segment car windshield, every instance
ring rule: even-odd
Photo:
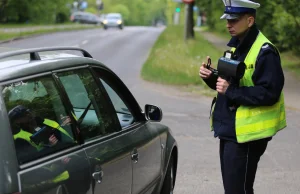
[[[105,18],[110,19],[120,19],[122,17],[115,15],[109,15]]]

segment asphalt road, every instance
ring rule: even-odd
[[[211,99],[186,93],[173,88],[147,82],[140,79],[140,70],[148,55],[153,44],[163,29],[159,28],[137,27],[127,27],[123,31],[115,30],[104,31],[100,29],[71,32],[64,32],[30,38],[0,45],[6,47],[23,48],[51,46],[79,46],[91,53],[93,57],[99,60],[111,68],[123,79],[124,83],[128,86],[143,108],[146,103],[158,105],[162,108],[164,116],[162,122],[171,128],[179,143],[179,162],[175,194],[223,194],[218,151],[218,139],[213,138],[213,134],[209,130],[209,112]],[[300,150],[300,134],[299,111],[287,109],[288,127],[277,135],[270,143],[265,154],[262,158],[260,163],[254,188],[257,194],[296,194],[300,193]],[[195,72],[196,77],[199,72]]]

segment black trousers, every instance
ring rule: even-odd
[[[225,190],[225,194],[254,194],[253,186],[257,169],[257,166],[261,156],[262,156],[266,149],[269,139],[264,139],[246,143],[241,144],[234,142],[220,139],[220,157],[223,185]]]

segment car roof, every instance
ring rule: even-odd
[[[89,64],[105,68],[109,70],[105,65],[94,59],[92,57],[88,52],[80,48],[74,47],[44,47],[46,48],[24,49],[19,49],[11,51],[7,51],[0,53],[0,82],[5,82],[11,80],[42,73],[49,73],[49,72],[66,68],[78,67],[80,65]],[[68,50],[81,52],[84,56],[80,56],[73,54],[59,52],[57,51]],[[4,51],[1,48],[0,51]]]

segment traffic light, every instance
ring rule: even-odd
[[[175,11],[178,12],[180,12],[181,8],[180,7],[176,7]]]

